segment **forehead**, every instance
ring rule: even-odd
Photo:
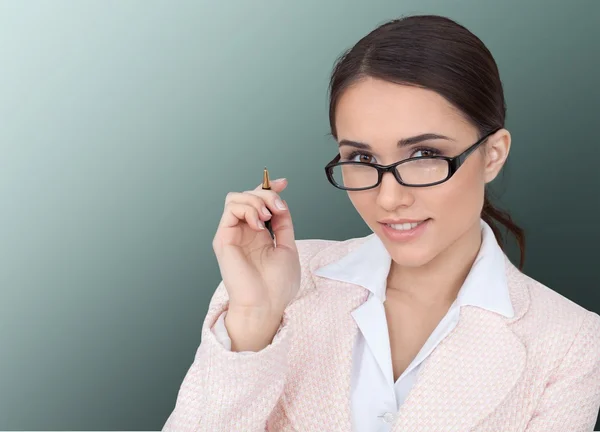
[[[369,77],[355,83],[345,90],[338,101],[335,118],[338,139],[363,140],[369,142],[381,140],[396,140],[425,133],[440,133],[454,137],[459,137],[471,128],[459,111],[443,97],[434,91],[417,87],[397,84]]]

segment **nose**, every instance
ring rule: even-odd
[[[402,185],[394,178],[393,174],[388,172],[383,175],[382,181],[378,189],[377,204],[384,210],[391,212],[400,207],[410,207],[414,202],[414,196],[411,188]]]

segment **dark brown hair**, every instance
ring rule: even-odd
[[[493,57],[481,40],[463,26],[445,17],[430,15],[420,15],[401,18],[390,21],[378,27],[360,40],[337,60],[332,73],[329,89],[330,102],[329,117],[332,135],[337,139],[335,120],[336,105],[344,90],[362,78],[370,77],[400,84],[411,85],[433,90],[448,100],[477,128],[480,136],[495,129],[504,127],[506,112],[504,93],[497,66]],[[523,229],[516,225],[508,213],[493,206],[486,189],[481,217],[492,229],[500,245],[505,248],[503,236],[498,225],[502,225],[515,237],[520,250],[519,268],[523,269],[525,250],[525,237]]]

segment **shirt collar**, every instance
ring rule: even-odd
[[[481,219],[480,223],[482,231],[482,244],[471,269],[457,296],[455,302],[458,306],[471,305],[495,312],[510,318],[514,316],[514,312],[510,298],[505,270],[505,262],[504,253],[497,242],[491,227]],[[391,262],[391,258],[384,245],[376,234],[371,234],[361,246],[339,259],[316,270],[314,275],[362,286],[374,294],[381,302],[385,301],[386,284]]]

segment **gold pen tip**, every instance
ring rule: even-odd
[[[265,189],[270,189],[270,184],[269,175],[266,167],[265,166],[263,173],[263,179],[262,188]]]

